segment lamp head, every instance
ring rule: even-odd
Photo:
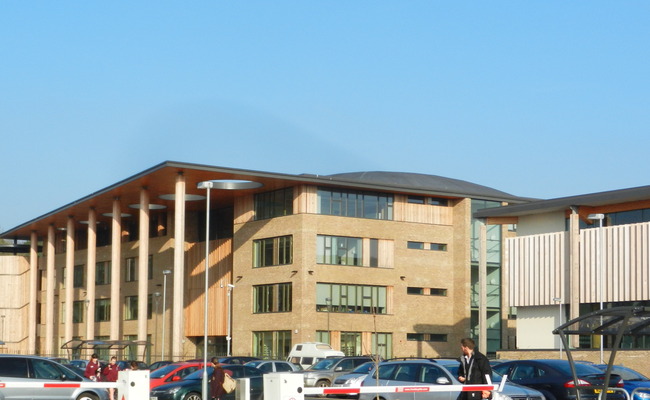
[[[172,270],[164,270],[162,271],[163,275],[168,275],[172,273]]]

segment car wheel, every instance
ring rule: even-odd
[[[201,400],[201,394],[200,394],[196,392],[190,392],[182,399],[185,400]]]
[[[317,382],[315,386],[318,387],[327,387],[331,386],[331,384],[329,380],[325,379],[317,381]],[[327,397],[327,395],[323,394],[321,394],[317,396],[323,398]]]
[[[82,393],[81,395],[76,398],[76,400],[99,400],[99,397],[96,395],[92,393]]]

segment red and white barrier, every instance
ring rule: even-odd
[[[491,384],[481,385],[424,385],[402,386],[365,386],[352,388],[334,387],[304,387],[304,382],[302,374],[282,373],[270,373],[264,375],[264,398],[278,400],[304,400],[305,395],[351,394],[370,393],[403,393],[426,392],[460,392],[483,391],[495,391],[499,392],[503,390],[503,386]],[[502,385],[506,382],[504,378]]]
[[[118,400],[139,400],[149,398],[149,388],[150,386],[149,371],[128,370],[119,372],[117,382],[80,382],[50,381],[12,382],[0,382],[0,389],[5,388],[101,388],[99,389],[118,388]]]

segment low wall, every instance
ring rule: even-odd
[[[619,350],[616,354],[614,365],[622,365],[635,370],[650,378],[650,364],[648,361],[650,358],[650,350]],[[497,358],[507,360],[532,359],[567,359],[566,352],[563,351],[561,357],[558,349],[551,350],[545,349],[538,350],[532,349],[526,349],[524,350],[505,350],[497,351]],[[584,350],[571,350],[571,354],[574,360],[587,361],[596,363],[600,363],[600,350]],[[606,350],[603,352],[605,363],[609,362],[610,352]]]

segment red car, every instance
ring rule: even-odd
[[[202,362],[179,362],[177,363],[173,363],[162,367],[150,373],[150,390],[161,385],[182,380],[188,375],[204,367]]]

